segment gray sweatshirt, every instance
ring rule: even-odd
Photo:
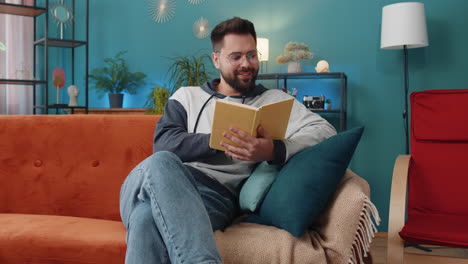
[[[185,164],[197,169],[223,185],[234,195],[238,196],[242,182],[249,176],[258,162],[237,160],[227,155],[223,152],[209,147],[209,141],[215,104],[217,100],[233,101],[257,107],[267,104],[291,98],[291,96],[279,90],[273,89],[267,89],[261,85],[256,85],[255,89],[242,96],[226,96],[217,92],[214,88],[214,83],[220,83],[218,78],[209,83],[205,83],[200,87],[183,87],[177,90],[171,97],[165,107],[165,113],[158,122],[155,132],[153,148],[154,152],[166,150],[177,154]],[[283,164],[295,154],[307,147],[317,144],[327,138],[336,134],[335,128],[319,115],[312,112],[299,102],[295,100],[293,105],[285,139],[274,141],[274,152],[275,159],[269,163]]]

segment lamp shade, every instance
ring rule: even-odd
[[[257,49],[260,53],[259,60],[262,61],[268,61],[269,59],[269,40],[266,38],[257,38]]]
[[[424,4],[417,2],[406,2],[402,3],[398,3],[389,5],[383,7],[382,15],[381,36],[381,49],[403,49],[405,44],[407,48],[415,48],[424,47],[429,45],[428,40]]]

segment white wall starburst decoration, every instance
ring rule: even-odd
[[[201,18],[194,22],[193,27],[193,31],[195,36],[200,39],[206,38],[209,35],[210,31],[210,27],[209,22],[206,18],[202,17],[199,17]]]
[[[164,23],[170,20],[175,14],[176,5],[176,1],[174,0],[152,0],[149,5],[150,7],[150,14],[153,20],[157,22],[158,23]]]
[[[188,0],[189,3],[194,4],[198,4],[203,2],[206,0]]]

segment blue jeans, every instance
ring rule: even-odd
[[[136,166],[128,176],[122,186],[120,194],[120,210],[122,219],[127,231],[127,243],[126,264],[160,264],[171,263],[175,264],[190,263],[222,263],[214,238],[213,231],[224,228],[231,223],[237,212],[237,205],[236,201],[214,190],[194,178],[194,172],[184,165],[175,154],[163,151],[155,153]]]

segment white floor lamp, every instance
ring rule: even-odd
[[[408,93],[409,89],[408,66],[408,53],[407,49],[425,47],[429,45],[428,40],[424,4],[417,2],[406,2],[388,5],[383,7],[382,15],[381,36],[381,49],[403,49],[404,56],[404,86],[405,106],[403,112],[403,117],[405,124],[406,148],[406,153],[409,154],[409,135],[408,112]]]

